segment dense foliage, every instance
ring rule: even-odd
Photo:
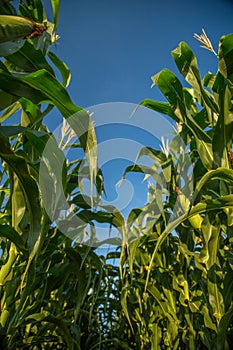
[[[51,0],[54,18],[52,24],[47,19],[41,0],[21,0],[18,13],[9,1],[0,1],[0,53],[3,58],[0,62],[0,134],[1,180],[0,203],[0,297],[1,303],[0,326],[0,349],[7,349],[173,349],[230,349],[233,342],[233,196],[233,155],[232,148],[233,114],[233,34],[220,38],[218,54],[215,53],[206,35],[196,36],[204,46],[215,54],[219,64],[217,75],[209,73],[201,80],[196,58],[186,43],[181,42],[171,55],[187,84],[184,88],[179,79],[166,68],[151,78],[166,98],[168,102],[159,102],[146,99],[140,104],[170,117],[178,125],[172,141],[161,150],[144,147],[137,158],[147,155],[154,162],[150,168],[137,164],[126,169],[123,178],[130,172],[141,172],[151,177],[153,181],[148,191],[148,203],[142,208],[133,209],[126,221],[116,208],[109,209],[101,205],[101,194],[104,188],[101,172],[97,167],[97,156],[95,132],[90,117],[87,112],[73,103],[66,90],[70,79],[69,68],[51,51],[56,37],[60,1]],[[82,223],[78,229],[79,235],[91,240],[95,239],[95,221],[105,223],[118,227],[122,235],[118,249],[105,257],[97,255],[94,248],[62,233],[45,210],[39,180],[42,155],[51,134],[43,119],[56,107],[65,120],[61,142],[65,146],[72,131],[67,122],[72,114],[77,116],[80,129],[85,131],[73,147],[82,148],[85,155],[85,166],[80,167],[80,159],[63,162],[62,182],[67,200]],[[87,177],[95,190],[88,201],[82,195],[82,184],[80,179]],[[53,187],[54,173],[47,168],[48,183]],[[59,209],[58,197],[50,199],[57,203],[54,209]],[[55,153],[63,150],[54,142]],[[12,118],[17,118],[17,124],[9,125]],[[63,82],[56,77],[59,71]],[[102,243],[95,241],[95,247]],[[113,258],[120,263],[112,263]]]

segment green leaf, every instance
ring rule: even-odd
[[[168,312],[168,307],[163,296],[159,290],[154,285],[148,284],[147,289],[146,287],[147,291],[152,295],[157,305],[158,304],[160,312],[159,312],[163,317],[167,317],[169,318],[171,317],[169,313]],[[141,279],[138,279],[138,281],[141,285],[145,286],[145,281]]]
[[[16,15],[16,10],[9,2],[4,0],[0,0],[0,15]]]
[[[214,164],[211,140],[210,136],[205,132],[202,129],[187,110],[187,106],[185,105],[185,101],[184,92],[181,84],[177,77],[173,73],[166,68],[152,77],[153,85],[157,85],[161,91],[168,100],[171,106],[173,112],[173,116],[170,112],[169,114],[176,122],[178,118],[178,121],[188,127],[191,132],[195,138],[198,152],[204,166],[208,169],[212,169]]]
[[[149,99],[145,99],[138,105],[146,107],[153,110],[171,117],[174,120],[178,122],[179,120],[180,119],[176,116],[171,108],[170,104],[167,102],[160,102]]]
[[[29,127],[39,122],[43,119],[43,115],[40,110],[40,106],[38,105],[36,105],[29,100],[24,98],[21,98],[20,101],[21,106],[23,111],[22,110],[21,119],[21,125],[25,127]]]
[[[58,25],[59,14],[60,10],[60,0],[51,0],[51,3],[53,11],[53,16],[54,28],[55,33]]]
[[[41,51],[42,50],[36,50],[35,46],[31,43],[28,41],[26,41],[23,47],[19,50],[11,55],[7,55],[7,61],[8,61],[13,64],[18,68],[20,69],[20,72],[25,72],[30,73],[34,72],[38,70],[45,69],[54,76],[55,74],[52,68],[48,63]]]
[[[219,57],[219,72],[226,78],[233,82],[233,34],[227,34],[229,35],[222,36],[219,43],[219,49],[218,53]]]
[[[203,187],[207,185],[210,180],[221,180],[231,185],[233,182],[233,171],[232,169],[222,168],[218,168],[218,169],[207,172],[201,179],[196,186],[195,191],[193,195],[192,202],[194,203],[196,198],[197,198],[201,191]]]
[[[217,350],[223,350],[230,349],[230,345],[232,344],[229,344],[229,347],[226,347],[226,343],[227,339],[226,337],[229,325],[230,325],[233,317],[233,305],[232,303],[230,307],[227,311],[223,316],[220,322],[218,327],[217,340]]]
[[[122,176],[122,181],[124,180],[127,174],[127,173],[132,172],[147,174],[151,175],[152,176],[156,173],[154,172],[156,171],[151,168],[146,166],[135,164],[133,165],[131,165],[127,167],[124,171],[123,175]]]
[[[14,153],[11,148],[7,137],[0,132],[1,147],[0,151],[0,155],[4,161],[8,164],[9,168],[16,174],[20,182],[21,187],[23,191],[29,212],[30,218],[29,246],[31,252],[39,236],[41,229],[41,211],[39,199],[40,198],[38,188],[36,183],[33,179],[29,173],[27,165],[24,158],[15,154]]]
[[[177,122],[177,118],[180,122],[184,122],[186,117],[186,112],[183,97],[183,88],[180,82],[176,76],[169,70],[167,69],[163,69],[163,70],[152,77],[153,85],[151,86],[157,85],[169,102],[173,112],[176,116],[176,120]]]
[[[87,209],[91,209],[91,201],[90,197],[86,196],[87,195],[78,194],[78,195],[73,197],[71,201],[71,203],[75,204],[80,208]]]
[[[225,310],[228,310],[230,307],[232,300],[233,281],[233,270],[228,270],[228,271],[224,277],[224,282],[223,280],[224,287],[222,293],[223,294]]]
[[[43,22],[46,18],[45,19],[45,14],[42,2],[41,0],[29,0],[31,1],[26,0],[22,0],[20,1],[19,10],[19,15],[29,18],[32,18],[34,21],[39,22]]]
[[[12,210],[12,225],[17,232],[21,234],[22,232],[20,226],[20,224],[22,220],[26,213],[26,208],[25,197],[22,189],[20,183],[19,178],[15,175],[17,174],[13,174],[12,178],[12,182],[13,188],[11,192],[12,199],[11,197],[12,206],[11,204]]]
[[[66,320],[59,319],[58,317],[51,315],[47,315],[43,320],[43,322],[48,322],[53,324],[57,326],[63,335],[65,342],[66,342],[67,350],[73,350],[74,348],[73,344],[74,345],[71,334],[69,330],[68,326],[65,321]]]
[[[43,131],[31,130],[28,128],[26,128],[25,132],[24,132],[27,138],[32,145],[37,151],[41,156],[47,143],[50,137],[47,133]]]
[[[27,98],[34,103],[40,103],[48,100],[57,107],[65,118],[66,118],[78,137],[86,155],[89,164],[91,193],[91,199],[92,197],[92,188],[96,178],[97,170],[97,143],[93,124],[90,117],[86,111],[80,107],[76,106],[71,100],[65,88],[57,81],[55,77],[45,70],[41,70],[20,78],[16,78],[9,74],[3,71],[0,75],[0,87],[14,95]]]
[[[172,56],[179,70],[189,84],[193,86],[197,91],[199,91],[204,101],[206,107],[211,108],[216,114],[218,111],[218,107],[215,102],[212,96],[203,88],[198,67],[196,58],[193,53],[189,47],[185,42],[181,42],[176,49],[172,51]]]
[[[127,225],[128,229],[129,229],[133,222],[143,213],[143,209],[139,208],[134,208],[136,209],[132,209],[129,214],[127,218]]]
[[[219,166],[229,168],[228,151],[231,150],[232,143],[233,123],[232,100],[232,92],[228,86],[226,85],[225,80],[219,73],[214,86],[216,92],[216,89],[218,93],[219,107],[219,114],[218,119],[216,125],[214,129],[213,148],[216,164]]]
[[[9,94],[14,96],[14,99],[12,99],[11,103],[22,97],[28,98],[30,100],[34,103],[41,103],[47,100],[48,98],[37,89],[33,88],[28,84],[20,79],[15,77],[7,72],[2,70],[0,70],[0,89]]]
[[[219,199],[210,199],[200,202],[193,207],[192,207],[190,211],[185,213],[168,224],[165,229],[159,237],[155,234],[151,234],[149,240],[152,241],[156,241],[156,245],[154,249],[149,267],[146,280],[145,288],[146,290],[149,280],[149,278],[153,263],[156,255],[161,246],[171,232],[177,228],[181,223],[195,215],[200,214],[214,210],[217,210],[226,208],[233,207],[233,195],[227,195],[217,198]]]
[[[20,126],[0,126],[0,133],[1,133],[8,137],[15,136],[19,134],[20,133],[24,132],[27,128]]]
[[[129,323],[130,327],[132,331],[132,333],[133,331],[134,333],[133,328],[129,314],[128,310],[127,299],[128,296],[130,292],[130,287],[126,286],[128,287],[124,287],[121,292],[121,303],[122,309]]]
[[[118,350],[120,345],[120,349],[128,350],[132,350],[134,349],[130,347],[127,342],[121,340],[115,337],[110,339],[100,341],[93,345],[90,349],[90,350],[94,350],[95,349],[100,348],[101,344],[106,344],[110,343],[112,347],[112,343],[117,345]],[[105,349],[107,349],[106,346]]]
[[[13,103],[12,104],[12,100],[10,100],[10,104],[9,107],[6,108],[0,117],[0,123],[1,123],[10,117],[20,109],[20,107],[21,107],[19,102],[18,101]],[[10,97],[14,100],[17,99],[19,99],[12,96]],[[0,94],[1,96],[1,91]],[[7,93],[6,95],[8,95]],[[1,102],[1,98],[0,100]]]
[[[2,43],[0,43],[0,56],[2,57],[6,57],[9,55],[13,54],[22,48],[25,42],[25,40],[24,38],[20,38],[11,41],[7,41]]]
[[[0,110],[2,110],[10,106],[16,101],[20,98],[15,96],[14,96],[9,93],[6,92],[2,90],[0,90]],[[6,117],[2,115],[1,120],[2,121],[6,119],[7,119],[8,115],[9,114],[5,112],[7,115]]]
[[[26,321],[30,320],[34,320],[38,322],[39,322],[43,321],[45,317],[47,317],[49,314],[50,313],[46,311],[42,311],[44,312],[36,313],[32,314],[26,317],[25,320]]]
[[[0,237],[8,239],[10,241],[15,244],[15,245],[23,254],[27,259],[28,256],[28,250],[27,250],[23,241],[20,235],[14,229],[14,228],[8,225],[0,225]]]
[[[93,124],[88,114],[85,110],[80,107],[76,106],[71,100],[68,94],[62,85],[51,75],[45,70],[42,70],[37,72],[21,78],[21,80],[25,82],[32,87],[39,90],[48,97],[53,104],[55,104],[65,118],[67,118],[70,125],[73,129],[78,137],[87,157],[88,163],[89,162],[91,190],[93,185],[96,178],[97,170],[97,146],[95,133]],[[92,198],[92,191],[91,196]]]
[[[213,316],[219,321],[222,317],[224,313],[224,306],[222,294],[219,285],[218,281],[217,274],[219,275],[219,271],[221,268],[219,264],[217,256],[219,247],[219,239],[221,224],[217,214],[214,219],[210,220],[210,212],[205,217],[203,221],[202,227],[202,231],[205,242],[204,249],[205,254],[202,254],[202,249],[200,253],[200,258],[201,262],[206,264],[208,275],[207,285],[208,289],[209,301],[212,308]]]
[[[185,124],[190,130],[194,136],[195,138],[197,150],[200,158],[203,164],[207,170],[211,170],[214,166],[214,160],[212,148],[212,141],[209,135],[201,129],[191,116],[187,119],[187,120]]]
[[[177,48],[172,51],[172,56],[178,68],[181,73],[185,78],[188,83],[198,89],[201,87],[201,81],[200,74],[198,69],[196,57],[194,55],[187,44],[185,42],[181,42]]]
[[[162,165],[163,164],[167,161],[167,157],[162,151],[154,149],[155,148],[149,147],[142,147],[142,148],[139,152],[137,156],[136,162],[140,157],[145,156],[149,156],[153,161]]]
[[[71,77],[71,74],[69,69],[66,64],[57,57],[54,53],[50,51],[48,54],[49,57],[55,66],[57,67],[61,74],[62,78],[62,84],[66,87],[69,85]]]

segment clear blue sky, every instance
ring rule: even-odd
[[[150,89],[151,82],[150,77],[155,73],[165,67],[175,71],[176,67],[169,52],[176,47],[180,41],[186,41],[199,58],[199,65],[203,74],[208,70],[216,71],[216,58],[209,52],[200,48],[200,44],[192,37],[194,33],[201,33],[202,26],[216,48],[220,36],[228,33],[233,32],[233,0],[212,0],[180,1],[167,0],[161,1],[147,0],[67,0],[61,2],[60,20],[58,32],[61,37],[57,45],[57,53],[70,67],[72,74],[72,80],[69,90],[76,103],[85,107],[105,102],[118,101],[124,101],[137,103],[146,97],[155,98],[161,98],[160,94],[156,88]]]

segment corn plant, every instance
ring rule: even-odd
[[[1,162],[0,179],[1,183],[0,202],[0,235],[1,239],[0,290],[1,309],[0,316],[0,343],[2,349],[81,349],[82,344],[89,344],[89,338],[97,339],[100,320],[91,306],[93,295],[89,290],[98,290],[102,274],[102,263],[92,249],[82,246],[59,230],[45,209],[39,182],[40,166],[44,149],[51,138],[50,130],[44,123],[44,119],[55,107],[64,119],[62,145],[67,146],[67,138],[71,132],[67,122],[70,116],[75,114],[78,128],[83,131],[74,147],[83,148],[85,159],[76,159],[70,162],[64,158],[59,164],[62,169],[63,190],[69,204],[73,206],[77,216],[82,218],[82,227],[83,235],[88,234],[85,227],[101,216],[92,210],[93,195],[89,201],[90,205],[82,198],[78,176],[80,161],[88,165],[85,175],[95,187],[98,194],[102,192],[101,173],[97,168],[96,138],[91,119],[87,112],[73,102],[66,90],[70,80],[70,72],[65,63],[60,60],[52,50],[52,46],[57,38],[56,30],[59,12],[59,1],[51,1],[53,12],[53,23],[48,21],[41,1],[20,0],[18,12],[8,1],[1,2],[0,15],[0,53],[3,58],[0,62],[0,100],[1,120],[0,133],[1,145],[0,152]],[[62,149],[54,142],[54,155],[62,153]],[[48,171],[46,181],[52,185],[51,175]],[[58,80],[55,71],[60,73],[62,81]],[[8,125],[13,117],[14,125]]]
[[[124,176],[129,172],[134,171],[148,173],[154,180],[149,189],[147,206],[132,211],[128,219],[129,235],[132,239],[127,250],[122,251],[123,286],[121,298],[122,309],[129,325],[131,340],[129,344],[134,349],[230,349],[233,341],[233,317],[232,212],[233,202],[232,187],[233,183],[232,150],[233,121],[232,117],[233,75],[232,65],[233,59],[233,35],[229,34],[220,39],[218,53],[218,70],[216,75],[208,73],[201,80],[196,58],[187,44],[183,42],[172,52],[172,56],[180,72],[189,85],[183,87],[179,79],[166,68],[152,77],[153,85],[157,85],[168,101],[160,102],[147,99],[143,101],[142,105],[169,116],[176,125],[176,131],[170,144],[164,144],[161,150],[145,147],[138,156],[146,155],[152,159],[154,163],[149,172],[139,163],[126,169]],[[204,31],[202,35],[195,36],[209,51],[214,51]]]

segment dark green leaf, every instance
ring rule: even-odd
[[[18,233],[10,226],[6,225],[0,225],[0,236],[7,239],[11,242],[15,244],[18,249],[23,253],[25,257],[28,257],[28,252],[22,239]]]
[[[219,43],[219,53],[218,51],[219,59],[219,72],[226,78],[233,82],[233,34],[227,34],[229,35],[222,36]]]
[[[31,73],[41,69],[45,69],[54,76],[54,72],[51,66],[49,65],[41,51],[42,50],[36,50],[34,45],[28,41],[26,41],[23,47],[19,50],[13,54],[7,56],[7,61],[14,64],[19,70],[20,72],[24,72]]]

